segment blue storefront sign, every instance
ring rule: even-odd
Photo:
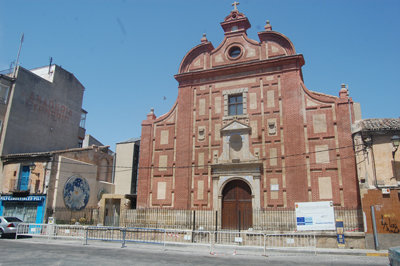
[[[5,196],[1,196],[0,199],[2,201],[44,201],[46,198],[46,196],[42,195],[44,196],[33,196],[21,197]]]
[[[46,199],[46,195],[32,195],[25,197],[14,197],[10,195],[4,195],[0,197],[0,216],[13,216],[17,217],[21,219],[25,222],[38,223],[43,223],[44,214]]]

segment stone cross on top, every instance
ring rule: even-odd
[[[232,6],[234,6],[234,10],[239,10],[237,9],[237,5],[238,5],[241,3],[235,1],[233,4],[232,2]]]

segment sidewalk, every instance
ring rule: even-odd
[[[165,243],[167,245],[157,244],[151,244],[132,242],[127,242],[124,248],[122,246],[122,242],[118,241],[113,242],[109,241],[99,241],[88,241],[88,245],[85,246],[94,248],[135,249],[147,250],[150,248],[154,250],[158,249],[162,252],[174,251],[172,252],[198,253],[209,254],[217,256],[240,255],[246,255],[279,256],[285,254],[285,256],[290,254],[297,255],[340,255],[363,256],[377,256],[388,257],[388,250],[382,250],[379,251],[367,249],[356,249],[322,248],[267,248],[264,253],[263,247],[240,246],[216,245],[210,248],[210,245],[198,244]],[[72,245],[76,246],[80,245],[84,246],[84,242],[85,241],[80,240],[46,239],[48,238],[22,238],[15,241],[20,241],[45,244],[54,245]]]

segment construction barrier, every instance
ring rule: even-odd
[[[132,242],[161,245],[165,248],[166,244],[185,244],[208,245],[212,254],[216,246],[229,246],[233,247],[246,246],[257,247],[264,250],[264,254],[268,249],[281,248],[312,248],[316,251],[316,241],[315,234],[311,233],[268,234],[249,230],[247,231],[213,231],[191,230],[169,229],[140,228],[130,227],[117,227],[95,226],[45,224],[34,224],[22,223],[17,226],[16,239],[19,236],[44,237],[51,239],[74,239],[83,240],[84,244],[88,245],[89,241],[107,241],[120,242],[122,247],[126,247],[126,242]]]

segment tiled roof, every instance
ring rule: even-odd
[[[400,130],[400,118],[385,118],[383,119],[364,119],[359,121],[362,131],[387,131]]]
[[[71,152],[77,152],[86,150],[90,150],[96,148],[100,149],[101,150],[107,149],[108,151],[109,146],[88,146],[90,147],[78,148],[73,148],[64,150],[60,150],[43,152],[22,153],[14,154],[9,154],[1,156],[2,161],[3,160],[13,159],[24,158],[30,158],[45,157],[49,157],[55,154],[59,154]]]

